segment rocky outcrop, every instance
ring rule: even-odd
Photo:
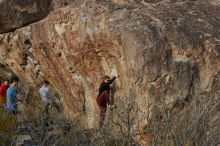
[[[46,16],[49,12],[51,3],[51,0],[46,0],[42,1],[36,0],[21,0],[23,1],[17,0],[1,0],[0,3],[0,33],[2,33],[14,30],[14,29],[22,27],[25,25],[35,22],[41,19]]]
[[[114,95],[115,102],[119,105],[125,99],[133,99],[136,105],[139,109],[144,110],[148,106],[159,101],[163,101],[171,108],[176,105],[177,100],[183,103],[189,102],[192,98],[196,98],[202,95],[208,95],[212,98],[220,98],[217,92],[220,88],[218,83],[219,79],[220,62],[219,58],[220,32],[220,5],[191,2],[177,2],[173,3],[160,1],[151,2],[97,1],[89,0],[91,1],[75,1],[65,7],[57,9],[51,12],[45,19],[9,33],[0,36],[0,59],[8,66],[27,84],[34,83],[39,84],[44,78],[48,79],[61,94],[66,115],[71,117],[80,112],[86,112],[88,116],[88,123],[92,127],[97,119],[97,107],[95,103],[95,98],[103,75],[120,75],[116,82],[115,87],[116,91]]]
[[[68,4],[72,2],[74,0],[21,0],[23,1],[17,0],[1,0],[0,3],[0,33],[3,33],[15,30],[15,29],[20,28],[34,22],[36,22],[42,19],[48,15],[50,11],[57,8]]]

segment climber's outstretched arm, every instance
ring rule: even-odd
[[[117,77],[114,76],[112,79],[107,82],[107,86],[108,85],[112,84]]]

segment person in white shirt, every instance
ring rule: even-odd
[[[51,100],[49,88],[49,81],[45,80],[43,85],[42,86],[39,90],[40,95],[42,100],[45,104],[45,108],[44,109],[47,114],[48,112],[48,110],[51,103]]]

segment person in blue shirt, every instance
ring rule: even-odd
[[[16,88],[18,84],[19,80],[19,78],[15,76],[11,78],[11,84],[7,91],[7,95],[6,110],[8,111],[15,115],[17,114],[17,101],[20,100],[18,96],[18,92]]]

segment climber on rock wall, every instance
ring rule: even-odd
[[[106,113],[107,109],[107,105],[108,103],[110,109],[112,107],[111,103],[109,99],[110,90],[110,86],[114,81],[117,77],[114,76],[112,79],[108,76],[104,76],[103,79],[103,80],[99,88],[99,93],[96,99],[98,105],[100,109],[100,113],[99,128],[100,130],[103,127]]]

